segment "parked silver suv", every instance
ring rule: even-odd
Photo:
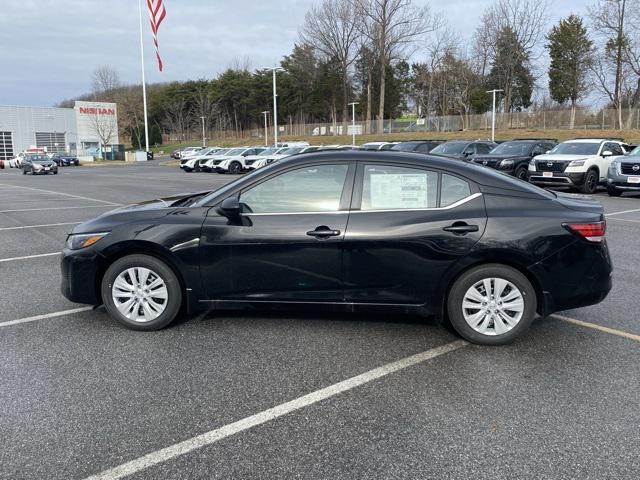
[[[612,161],[608,170],[607,179],[607,191],[610,196],[618,197],[625,191],[640,191],[640,147],[637,147],[624,157],[618,157]]]

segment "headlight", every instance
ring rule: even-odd
[[[577,167],[584,166],[585,162],[585,160],[573,160],[575,161],[571,161],[568,166],[571,167]]]
[[[67,239],[66,243],[66,247],[71,250],[77,250],[89,247],[93,245],[109,233],[110,232],[101,232],[103,233],[80,234],[70,234]]]
[[[536,171],[536,165],[534,160],[531,160],[528,165],[528,170],[531,171]]]
[[[610,164],[609,169],[612,171],[617,171],[618,167],[618,165],[621,163],[618,161],[612,161]]]
[[[505,168],[512,167],[514,164],[513,160],[509,160],[505,159],[500,162],[500,166],[501,168]]]

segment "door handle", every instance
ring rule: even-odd
[[[341,234],[341,230],[335,230],[323,225],[324,226],[319,226],[314,230],[306,232],[306,235],[311,236],[318,238],[328,238],[333,236],[337,236]]]
[[[478,225],[470,225],[465,222],[455,222],[451,225],[443,228],[443,230],[449,232],[453,233],[457,235],[464,235],[468,233],[480,231]]]

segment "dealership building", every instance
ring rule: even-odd
[[[92,155],[97,152],[102,138],[107,145],[119,144],[117,121],[117,108],[116,103],[75,101],[74,108],[15,106],[0,106],[0,160],[7,160],[21,152],[31,148],[44,148],[47,152],[72,153],[80,155]]]

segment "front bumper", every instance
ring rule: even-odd
[[[620,174],[613,175],[609,172],[607,180],[607,186],[614,187],[619,190],[632,191],[640,191],[640,183],[630,183],[628,178],[636,176],[632,176]]]
[[[97,285],[97,278],[99,265],[98,256],[91,249],[87,250],[74,250],[64,249],[61,255],[61,293],[71,302],[95,305],[101,303],[99,292],[99,285]]]
[[[584,172],[571,173],[563,172],[552,172],[553,176],[549,177],[543,176],[543,172],[533,171],[528,171],[527,178],[529,182],[537,185],[566,187],[579,186],[584,184],[585,176]]]

